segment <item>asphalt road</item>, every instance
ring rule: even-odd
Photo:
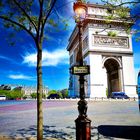
[[[92,122],[92,128],[91,130],[92,140],[100,140],[111,139],[109,140],[118,139],[127,139],[129,138],[134,139],[138,138],[133,138],[133,135],[137,136],[136,132],[140,131],[139,127],[140,125],[140,114],[138,108],[138,103],[135,101],[88,101],[88,111],[87,113]],[[37,123],[36,101],[0,101],[0,135],[7,135],[11,137],[27,138],[28,137],[36,137],[36,125]],[[74,120],[78,117],[77,105],[77,101],[58,101],[44,101],[43,105],[44,119],[44,138],[56,138],[62,140],[75,140],[75,124]],[[131,131],[135,131],[135,133],[128,133]]]

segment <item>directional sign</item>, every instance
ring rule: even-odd
[[[89,65],[84,65],[86,66],[73,66],[71,69],[72,74],[77,75],[85,75],[90,74],[90,71],[89,67],[90,69]]]

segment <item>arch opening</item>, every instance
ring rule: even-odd
[[[109,59],[107,59],[104,64],[105,69],[106,67],[107,77],[107,96],[109,99],[112,95],[112,92],[118,92],[122,91],[122,87],[121,85],[122,81],[121,83],[121,78],[119,70],[120,70],[120,66],[119,64],[115,59],[111,58]]]

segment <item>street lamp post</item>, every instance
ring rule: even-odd
[[[78,73],[79,77],[80,99],[78,103],[78,107],[79,115],[77,119],[75,120],[76,126],[76,140],[91,140],[91,121],[87,116],[87,101],[85,99],[85,90],[84,83],[85,81],[84,76],[90,73]],[[82,52],[83,44],[82,35],[83,25],[86,14],[86,10],[87,8],[85,4],[80,1],[82,0],[77,0],[76,4],[75,2],[73,8],[76,15],[75,20],[77,24],[79,31],[78,30],[79,40],[79,46],[77,56],[78,65],[81,69],[85,68],[83,69],[87,68],[83,66],[83,57]]]

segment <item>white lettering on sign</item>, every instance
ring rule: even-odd
[[[72,69],[72,74],[79,75],[84,74],[82,75],[86,75],[90,73],[89,70],[89,66],[87,65],[85,66],[73,66]]]
[[[74,67],[74,73],[88,73],[88,68],[86,67]]]

